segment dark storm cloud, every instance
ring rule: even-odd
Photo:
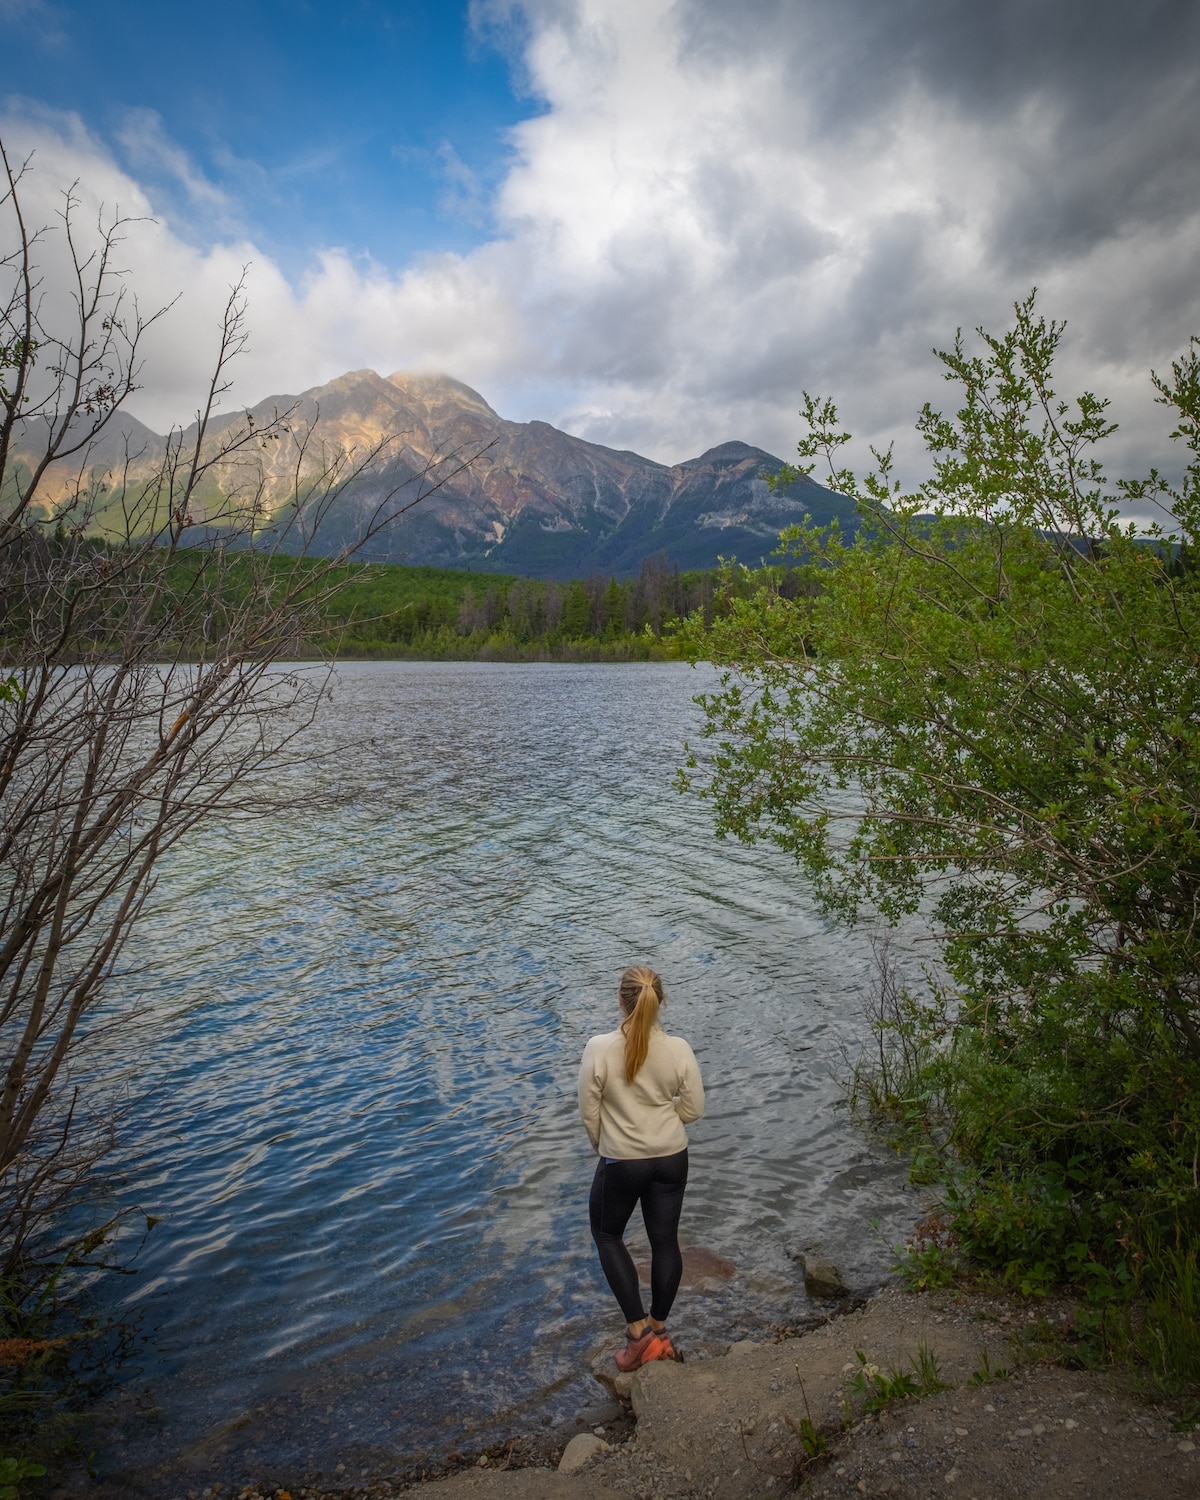
[[[1004,0],[837,0],[742,0],[734,7],[722,0],[690,0],[683,10],[690,51],[726,62],[734,55],[757,56],[766,48],[785,57],[789,72],[819,103],[819,113],[830,125],[892,110],[897,95],[914,82],[932,95],[955,100],[972,113],[1008,114],[1016,100],[1049,91],[1080,121],[1105,121],[1113,109],[1135,104],[1129,91],[1146,92],[1174,74],[1194,72],[1200,40],[1200,9],[1190,0]]]
[[[804,103],[813,141],[855,138],[890,120],[913,90],[977,125],[998,127],[1029,119],[1030,139],[1014,141],[1011,158],[988,166],[1004,174],[1009,206],[993,226],[994,248],[1017,268],[1056,251],[1075,254],[1131,223],[1176,223],[1200,202],[1200,6],[1193,0],[991,0],[839,0],[838,4],[748,0],[733,8],[722,0],[695,0],[685,8],[688,52],[698,60],[727,66],[732,57],[757,58],[769,47],[782,57],[797,98]]]
[[[422,256],[399,268],[341,250],[314,250],[311,272],[292,286],[258,247],[210,246],[184,284],[227,285],[226,261],[254,262],[254,378],[245,399],[316,383],[354,367],[443,369],[481,389],[506,416],[555,420],[592,439],[674,461],[736,436],[783,455],[793,449],[802,390],[832,395],[863,440],[896,441],[907,478],[924,467],[911,425],[923,399],[949,400],[930,350],[951,343],[957,326],[1003,328],[1015,301],[1038,284],[1045,313],[1069,321],[1060,389],[1112,393],[1122,428],[1112,468],[1129,473],[1172,461],[1146,372],[1170,362],[1200,322],[1200,3],[1039,0],[556,0],[474,0],[474,14],[510,45],[536,107],[509,135],[511,169],[486,206],[497,231],[468,253]],[[103,180],[102,149],[66,133],[62,174]],[[165,232],[146,265],[188,266],[190,251]],[[196,174],[160,140],[157,152],[192,192]],[[181,368],[174,391],[158,381],[164,409],[191,377]],[[106,198],[130,196],[116,181]]]

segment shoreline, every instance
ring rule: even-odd
[[[630,1376],[617,1375],[608,1346],[592,1360],[592,1373],[609,1396],[607,1421],[594,1420],[604,1402],[580,1414],[570,1433],[520,1432],[437,1465],[412,1464],[400,1472],[347,1484],[336,1472],[296,1483],[215,1483],[186,1490],[177,1476],[155,1489],[133,1476],[51,1490],[52,1497],[153,1494],[167,1500],[380,1500],[420,1492],[421,1500],[673,1500],[761,1500],[798,1491],[817,1500],[864,1495],[889,1500],[923,1500],[933,1492],[984,1500],[1072,1495],[1129,1500],[1188,1500],[1200,1491],[1200,1429],[1183,1429],[1172,1408],[1140,1400],[1122,1370],[1073,1370],[1051,1359],[1071,1330],[1071,1303],[955,1290],[911,1292],[890,1284],[868,1298],[849,1298],[802,1329],[781,1330],[768,1340],[735,1342],[722,1353],[652,1364]],[[907,1382],[908,1393],[884,1399]]]
[[[1174,1431],[1170,1408],[1138,1400],[1119,1370],[1077,1370],[1047,1360],[1047,1348],[1071,1326],[1072,1304],[1048,1299],[1038,1305],[1016,1296],[956,1291],[910,1292],[892,1284],[865,1299],[848,1299],[812,1327],[765,1342],[743,1341],[711,1359],[648,1365],[629,1379],[631,1429],[570,1474],[550,1467],[495,1470],[491,1460],[415,1486],[433,1500],[602,1500],[607,1496],[652,1500],[751,1500],[798,1491],[817,1500],[863,1495],[889,1500],[922,1500],[937,1492],[982,1499],[1076,1495],[1104,1500],[1188,1500],[1200,1491],[1200,1430]],[[892,1372],[907,1376],[919,1389],[871,1409]],[[937,1376],[922,1390],[921,1370]],[[863,1378],[876,1365],[883,1379]]]

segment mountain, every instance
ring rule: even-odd
[[[710,568],[723,556],[755,564],[772,552],[781,529],[808,516],[822,525],[836,518],[848,530],[857,525],[853,503],[806,478],[774,495],[759,475],[779,469],[781,459],[742,442],[728,442],[671,467],[633,453],[593,444],[539,421],[516,423],[501,418],[476,391],[447,376],[398,373],[386,378],[362,369],[300,394],[269,398],[250,409],[256,426],[263,427],[279,412],[293,409],[289,433],[225,466],[216,480],[222,492],[231,493],[260,467],[268,509],[286,503],[299,450],[299,433],[319,418],[318,439],[330,448],[363,449],[391,434],[398,438],[385,478],[359,481],[340,497],[322,524],[319,538],[326,551],[353,537],[384,491],[443,455],[446,473],[456,468],[453,455],[479,455],[466,469],[372,541],[371,559],[563,579],[597,573],[629,575],[650,555],[663,554],[683,569]],[[134,477],[161,458],[165,442],[130,417],[111,427],[91,461],[96,479],[112,476],[128,440]],[[246,421],[241,411],[213,422],[211,442]]]

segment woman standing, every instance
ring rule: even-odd
[[[694,1054],[685,1039],[666,1034],[656,1020],[664,997],[661,977],[646,967],[630,967],[623,972],[618,990],[622,1020],[617,1030],[591,1038],[584,1051],[579,1081],[580,1112],[592,1145],[600,1154],[589,1200],[590,1226],[603,1271],[627,1321],[627,1346],[614,1357],[621,1371],[631,1371],[652,1360],[677,1357],[664,1325],[683,1274],[678,1228],[688,1170],[686,1123],[699,1119],[704,1109],[703,1085]],[[637,1272],[624,1240],[625,1228],[639,1200],[652,1253],[650,1314],[645,1313]]]

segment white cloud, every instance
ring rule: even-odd
[[[32,28],[40,44],[47,48],[54,48],[66,41],[63,14],[58,6],[50,4],[45,0],[0,0],[0,21],[10,25],[22,24]]]
[[[225,194],[205,177],[180,147],[168,137],[159,113],[147,107],[126,110],[115,136],[125,151],[128,162],[133,169],[164,175],[182,187],[188,201],[195,207],[227,214],[229,207]]]
[[[248,261],[253,347],[239,368],[237,399],[298,391],[354,367],[442,369],[478,387],[504,415],[552,420],[595,440],[675,460],[736,436],[786,454],[795,442],[800,389],[832,393],[864,440],[896,438],[911,458],[911,421],[923,398],[945,399],[929,346],[948,344],[957,324],[1003,325],[1013,299],[1039,283],[1046,312],[1071,320],[1065,375],[1113,394],[1128,431],[1123,455],[1131,467],[1147,461],[1160,426],[1148,394],[1147,367],[1165,364],[1200,323],[1200,208],[1156,163],[1187,105],[1184,84],[1166,78],[1140,112],[1084,130],[1073,93],[1054,82],[950,89],[917,64],[880,69],[876,101],[857,57],[840,57],[824,6],[752,6],[740,31],[706,32],[714,7],[694,0],[527,0],[522,62],[529,88],[546,107],[513,131],[514,163],[490,207],[497,234],[468,255],[438,255],[395,269],[336,247],[319,251],[301,282],[291,286],[270,258],[236,236],[197,249],[163,222],[130,233],[130,265],[144,298],[181,301],[154,338],[138,414],[157,427],[190,415],[227,285]],[[147,193],[78,122],[23,110],[8,119],[9,141],[39,145],[38,188],[78,176],[90,195],[149,213]],[[171,174],[196,205],[230,209],[148,115],[139,115],[131,166]],[[477,185],[447,160],[450,186],[478,212]],[[478,4],[480,20],[502,25],[512,6]],[[853,108],[836,103],[837,68],[853,87]]]

